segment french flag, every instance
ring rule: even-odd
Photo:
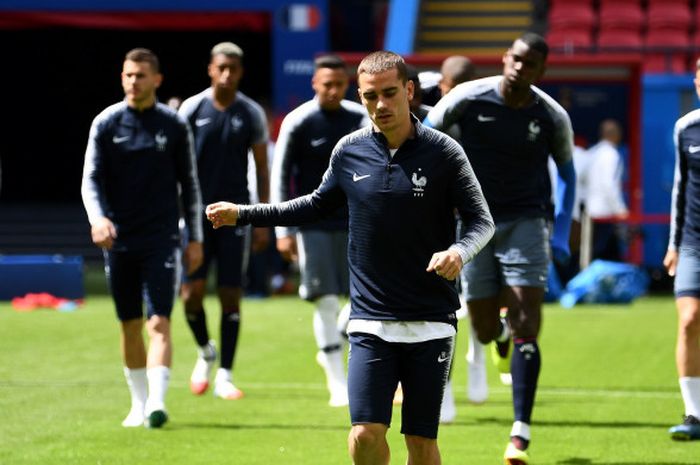
[[[284,8],[283,15],[283,22],[289,30],[297,32],[308,31],[315,29],[321,24],[321,14],[319,10],[316,6],[307,4],[293,4]]]

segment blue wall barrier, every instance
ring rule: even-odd
[[[84,299],[83,268],[83,258],[78,256],[44,255],[0,255],[0,300],[10,300],[15,297],[21,297],[28,293],[48,293],[58,297],[70,299]]]
[[[668,215],[670,211],[675,159],[673,139],[674,124],[679,117],[696,108],[698,103],[694,88],[692,74],[684,75],[644,75],[643,81],[642,124],[642,160],[643,212],[648,215]],[[653,268],[660,268],[668,245],[669,226],[667,222],[659,222],[655,224],[646,224],[642,226],[644,249],[644,264]]]

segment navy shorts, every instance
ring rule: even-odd
[[[349,271],[347,255],[347,246],[348,236],[346,231],[333,231],[307,230],[297,233],[297,239],[301,279],[299,290],[300,297],[309,300],[314,300],[324,295],[349,295]]]
[[[403,393],[401,434],[414,435],[433,439],[437,438],[441,403],[449,371],[454,343],[452,337],[416,343],[403,343],[387,342],[373,335],[361,333],[349,334],[350,350],[348,368],[348,387],[350,414],[352,424],[377,423],[390,426],[392,414],[392,403],[397,384],[401,382]]]
[[[683,297],[691,297],[700,298],[700,252],[697,248],[685,247],[680,247],[678,260],[674,284],[674,292],[676,298]]]
[[[462,280],[463,292],[467,301],[492,297],[498,295],[502,287],[537,287],[544,288],[547,284],[550,253],[549,237],[550,237],[549,223],[544,218],[526,218],[518,220],[497,223],[494,236],[488,243],[462,270]]]
[[[154,315],[170,317],[177,291],[181,269],[181,252],[179,247],[174,246],[137,251],[105,251],[105,270],[109,287],[115,304],[119,320],[124,321],[143,317],[143,305],[145,300],[148,318]]]
[[[250,235],[250,227],[246,226],[236,227],[223,227],[215,230],[207,220],[203,227],[204,236],[203,247],[203,261],[201,267],[192,274],[184,277],[187,282],[207,278],[212,261],[216,263],[217,281],[217,287],[242,287],[244,271],[246,269],[249,255]]]

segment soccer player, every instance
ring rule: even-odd
[[[263,108],[237,89],[243,74],[243,52],[235,43],[223,42],[212,47],[208,73],[212,83],[209,88],[185,100],[178,112],[188,120],[193,130],[199,177],[204,204],[221,199],[241,203],[249,203],[249,190],[247,181],[248,151],[252,150],[256,169],[258,194],[261,202],[268,202],[269,188],[267,157],[268,129]],[[209,378],[217,358],[215,343],[210,339],[203,305],[206,292],[206,280],[210,266],[215,260],[217,269],[217,292],[221,308],[220,329],[220,360],[214,383],[214,395],[222,399],[233,400],[243,398],[243,392],[233,384],[232,370],[240,327],[240,305],[242,290],[242,278],[247,265],[249,229],[240,227],[215,231],[207,223],[204,227],[204,259],[202,267],[182,284],[182,289],[186,318],[198,347],[198,357],[190,379],[190,390],[197,395],[203,394],[209,387]],[[253,250],[263,250],[269,241],[269,230],[260,228],[253,231]]]
[[[344,99],[349,85],[349,76],[346,63],[336,55],[324,55],[315,59],[315,69],[311,84],[316,96],[289,113],[282,122],[274,153],[271,181],[271,201],[278,203],[296,196],[310,194],[319,183],[329,163],[332,149],[341,137],[369,124],[366,110],[360,104]],[[318,351],[316,359],[325,371],[331,406],[343,406],[348,404],[347,387],[343,357],[343,340],[337,326],[340,309],[339,296],[348,294],[349,281],[347,255],[347,208],[342,208],[322,221],[302,226],[297,230],[286,227],[276,227],[277,249],[286,260],[291,261],[298,259],[301,273],[300,296],[316,305],[313,320],[313,329]]]
[[[315,221],[328,215],[347,204],[349,212],[349,242],[350,292],[352,308],[348,330],[350,345],[348,388],[352,427],[349,436],[349,450],[355,465],[388,464],[390,455],[386,434],[391,421],[392,401],[398,381],[403,385],[402,428],[408,451],[408,463],[415,465],[438,465],[440,461],[437,439],[440,405],[450,363],[459,301],[454,281],[463,265],[472,259],[493,234],[493,223],[481,191],[462,148],[452,139],[423,125],[410,115],[409,102],[413,93],[413,84],[407,80],[405,63],[399,55],[381,50],[363,58],[358,68],[358,92],[373,124],[341,139],[333,150],[330,163],[321,183],[313,193],[280,204],[243,206],[220,202],[208,206],[206,211],[215,228],[239,223],[292,225]],[[463,236],[455,242],[455,207],[465,223]]]
[[[664,264],[670,276],[675,276],[674,288],[678,315],[678,327],[676,351],[676,362],[679,378],[679,383],[685,409],[682,423],[669,429],[672,440],[700,440],[700,434],[700,173],[700,110],[694,110],[682,117],[676,122],[674,130],[675,156],[675,173],[672,193],[670,241]],[[700,60],[697,60],[694,83],[697,95],[700,96]]]
[[[201,201],[189,125],[171,109],[156,101],[156,91],[162,81],[158,58],[150,50],[138,48],[126,53],[121,77],[126,100],[108,107],[95,118],[92,124],[86,153],[82,183],[82,197],[90,223],[93,242],[104,250],[106,274],[121,325],[121,342],[125,376],[131,393],[131,410],[122,423],[126,427],[146,426],[161,427],[167,420],[165,401],[172,355],[170,319],[181,267],[181,253],[178,226],[181,204],[185,211],[185,219],[190,229],[189,241],[185,248],[185,261],[190,272],[198,268],[202,260]],[[147,352],[142,335],[144,321],[142,308],[145,299],[147,309],[146,326],[150,341]]]
[[[492,240],[465,269],[467,307],[479,341],[485,344],[494,340],[506,343],[512,331],[514,346],[510,367],[515,418],[504,458],[507,463],[528,463],[527,449],[530,441],[530,424],[540,366],[540,353],[537,340],[541,324],[541,309],[550,257],[550,244],[555,259],[568,259],[568,241],[575,186],[575,174],[571,155],[573,142],[571,123],[566,111],[549,96],[532,85],[544,72],[548,49],[546,42],[538,34],[526,33],[515,41],[503,55],[503,74],[458,85],[437,104],[427,117],[426,123],[441,130],[457,124],[461,133],[461,143],[466,149],[496,224],[496,231]],[[556,208],[552,212],[551,187],[547,164],[550,155],[555,159],[559,175]],[[508,322],[499,318],[502,291],[505,296]],[[553,232],[550,236],[550,221],[554,217]]]

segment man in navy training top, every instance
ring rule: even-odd
[[[350,296],[352,308],[348,330],[350,345],[348,388],[352,427],[349,436],[349,449],[355,465],[388,464],[390,456],[386,435],[391,421],[393,395],[399,382],[403,385],[402,428],[408,451],[408,463],[415,465],[438,465],[440,461],[437,439],[440,405],[452,355],[459,299],[454,281],[464,264],[472,259],[493,234],[493,223],[484,198],[464,152],[457,142],[441,133],[425,127],[410,115],[409,101],[413,93],[413,84],[407,80],[405,63],[398,54],[383,51],[371,53],[358,66],[358,92],[373,124],[341,139],[333,150],[331,161],[321,183],[313,193],[280,204],[243,206],[220,202],[208,206],[206,212],[215,227],[240,223],[289,225],[308,223],[325,217],[347,204],[349,213],[349,238]],[[455,207],[464,221],[463,236],[455,242]]]
[[[178,112],[188,120],[193,130],[199,177],[204,205],[219,199],[246,204],[250,202],[247,178],[248,166],[248,150],[252,150],[256,170],[258,195],[261,202],[268,202],[269,188],[267,157],[268,129],[264,111],[258,104],[237,89],[243,74],[243,51],[232,42],[223,42],[212,47],[208,73],[211,79],[211,87],[185,100]],[[206,280],[210,266],[214,260],[217,268],[217,291],[221,308],[220,331],[220,360],[214,383],[214,395],[223,399],[233,400],[243,397],[243,392],[233,384],[232,370],[240,327],[240,305],[242,290],[242,281],[248,261],[249,228],[239,227],[215,232],[207,222],[204,227],[204,259],[202,267],[182,284],[182,293],[187,321],[198,346],[198,357],[190,379],[190,388],[194,394],[201,395],[208,389],[210,376],[217,357],[214,340],[210,340],[204,308]],[[256,228],[253,232],[253,250],[264,250],[269,240],[269,230]]]
[[[185,219],[190,231],[189,242],[185,248],[185,262],[190,273],[198,268],[202,261],[201,201],[190,131],[186,122],[167,106],[156,102],[156,90],[162,81],[158,59],[149,49],[134,49],[127,53],[121,74],[125,100],[106,108],[92,122],[86,154],[82,184],[82,197],[90,221],[92,241],[104,250],[106,274],[121,325],[122,354],[125,366],[124,371],[131,395],[131,411],[121,424],[126,427],[147,426],[160,428],[167,420],[165,401],[172,355],[170,318],[181,268],[180,240],[178,226],[181,204],[185,211]],[[147,352],[142,335],[144,299],[147,307],[147,327],[150,343]]]
[[[297,196],[309,194],[318,186],[329,163],[332,149],[341,137],[370,124],[365,108],[360,104],[344,99],[349,85],[349,76],[346,63],[336,55],[324,55],[315,59],[315,70],[311,82],[315,97],[299,106],[284,118],[275,147],[271,179],[271,200],[277,204]],[[349,278],[347,256],[347,209],[343,207],[324,220],[297,228],[276,227],[277,250],[288,261],[298,260],[301,274],[300,297],[316,303],[313,319],[313,330],[318,349],[316,359],[325,371],[331,406],[344,406],[348,404],[347,387],[343,357],[343,339],[338,328],[338,320],[340,309],[339,295],[348,295]]]
[[[427,116],[426,124],[444,131],[456,123],[460,132],[460,142],[467,152],[496,224],[496,231],[492,240],[464,270],[467,306],[478,340],[484,344],[495,340],[502,343],[500,349],[507,351],[511,332],[514,344],[510,366],[515,419],[504,457],[507,464],[528,464],[527,448],[530,441],[530,424],[541,360],[537,339],[541,324],[541,310],[551,252],[556,260],[567,260],[569,231],[575,190],[575,173],[572,160],[573,134],[568,113],[550,97],[532,85],[544,72],[549,47],[538,34],[527,33],[516,40],[504,55],[502,76],[495,76],[460,84],[450,91]],[[557,166],[559,175],[556,208],[551,206],[551,184],[546,163],[550,154]],[[498,317],[503,301],[508,309],[507,322]],[[500,369],[506,373],[509,367],[506,362]]]
[[[678,327],[676,351],[676,361],[680,388],[685,408],[683,423],[672,427],[669,432],[673,440],[700,440],[700,110],[696,109],[682,117],[675,123],[674,136],[676,158],[674,182],[672,194],[670,239],[667,253],[664,259],[664,264],[670,276],[675,276],[674,288],[678,317]],[[694,83],[697,95],[700,96],[700,59],[696,64],[696,72]]]

